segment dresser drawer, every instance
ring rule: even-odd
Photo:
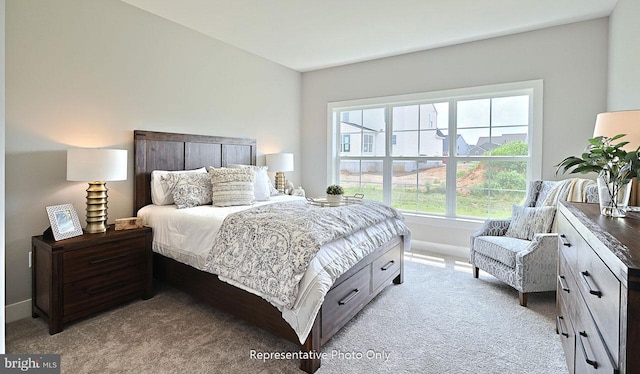
[[[578,261],[577,274],[575,274],[577,284],[590,311],[609,350],[617,363],[619,354],[620,308],[620,282],[592,249],[587,246],[586,250],[581,250],[578,254]]]
[[[581,374],[594,373],[598,374],[605,373],[617,373],[617,367],[613,362],[608,349],[605,343],[601,338],[595,325],[588,311],[584,308],[579,310],[575,336],[575,374]]]
[[[586,244],[583,239],[567,219],[567,218],[560,214],[557,223],[559,253],[565,256],[566,259],[571,268],[575,268],[577,264],[577,255],[579,246],[584,247]]]
[[[584,307],[584,303],[581,296],[573,274],[568,265],[565,257],[561,253],[558,258],[557,294],[557,298],[563,302],[566,310],[565,316],[571,318],[572,321],[577,319],[577,309],[580,307]],[[560,306],[559,301],[558,303],[558,309]]]
[[[64,318],[65,322],[107,307],[118,304],[125,300],[139,296],[142,296],[145,273],[144,264],[121,269],[111,272],[65,284],[63,289],[64,305]]]
[[[401,258],[402,254],[401,247],[397,246],[382,255],[373,262],[372,277],[373,277],[372,284],[373,290],[375,290],[382,285],[390,281],[395,273],[400,270]]]
[[[561,340],[562,347],[568,362],[568,367],[570,374],[574,374],[573,365],[575,354],[575,334],[572,319],[568,311],[569,310],[566,305],[565,300],[558,298],[558,315],[556,318],[556,328]]]
[[[64,253],[64,283],[71,282],[101,274],[111,272],[120,268],[144,263],[146,254],[146,238],[141,237],[128,240],[124,240],[114,241],[95,246],[88,249],[82,249],[70,251]]]
[[[322,306],[321,314],[322,322],[322,332],[323,336],[330,336],[349,320],[361,307],[367,300],[370,294],[370,284],[371,278],[369,265],[356,273],[342,283],[329,291]]]

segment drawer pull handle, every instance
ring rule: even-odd
[[[584,343],[582,339],[583,337],[587,337],[587,335],[585,331],[581,331],[578,336],[580,344],[586,363],[592,366],[596,369],[598,368],[598,364],[597,361],[591,360],[589,358],[585,348]]]
[[[569,334],[566,332],[565,331],[563,327],[563,323],[564,319],[563,316],[558,316],[556,317],[557,321],[557,325],[559,330],[559,333],[567,338],[569,338]]]
[[[566,235],[565,234],[561,234],[560,236],[562,245],[567,247],[571,247],[571,243],[563,239],[566,239]]]
[[[91,266],[92,265],[101,263],[118,259],[124,257],[128,256],[127,255],[125,252],[124,254],[122,254],[110,257],[90,261]]]
[[[383,271],[385,271],[392,267],[395,262],[396,261],[392,260],[390,261],[386,264],[380,268]]]
[[[584,282],[588,289],[590,294],[597,296],[600,298],[602,297],[602,292],[598,290],[593,289],[587,279],[587,277],[590,277],[590,273],[587,271],[582,271],[581,274]]]
[[[351,301],[360,291],[359,289],[354,289],[348,296],[338,302],[339,305],[344,305]]]
[[[566,293],[570,293],[570,289],[566,286],[564,282],[565,278],[563,275],[558,275],[558,280],[560,284],[560,286],[562,290],[568,292]]]
[[[91,289],[87,291],[87,294],[92,295],[93,295],[105,292],[110,290],[113,289],[119,288],[125,285],[126,283],[125,281],[121,281],[114,284],[108,285],[103,287]]]

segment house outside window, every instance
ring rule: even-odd
[[[331,183],[343,184],[346,194],[363,193],[367,198],[384,202],[409,213],[450,217],[492,218],[510,216],[512,205],[521,203],[526,193],[528,180],[539,177],[540,168],[542,81],[530,81],[448,91],[335,103],[330,105],[332,131],[343,145],[346,134],[356,137],[351,143],[352,152],[347,154],[342,145],[332,159]],[[347,111],[351,121],[347,124],[337,119],[344,119]],[[361,144],[360,149],[354,149],[356,144]]]

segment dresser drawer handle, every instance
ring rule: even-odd
[[[598,368],[598,364],[597,361],[591,360],[589,358],[585,348],[584,343],[582,339],[583,337],[587,337],[587,335],[585,331],[581,331],[578,336],[580,344],[586,363],[592,366],[596,369]]]
[[[396,261],[392,260],[390,261],[379,269],[382,271],[385,271],[392,267],[395,262]]]
[[[558,275],[558,280],[560,284],[560,286],[562,290],[568,292],[566,293],[570,293],[570,289],[566,286],[564,282],[565,278],[563,275]]]
[[[105,262],[114,260],[125,257],[128,255],[125,253],[123,254],[122,254],[106,258],[89,261],[91,265]]]
[[[348,296],[338,302],[339,305],[344,305],[351,301],[360,291],[359,289],[354,289]]]
[[[587,271],[582,271],[581,274],[584,282],[588,289],[590,294],[597,296],[600,298],[602,297],[602,292],[598,290],[593,289],[587,279],[587,277],[590,277],[590,273]]]
[[[93,295],[101,293],[108,291],[112,289],[120,288],[126,284],[126,281],[121,281],[116,283],[102,287],[88,290],[86,294]]]
[[[565,331],[563,327],[563,323],[564,319],[563,316],[557,316],[556,318],[557,322],[558,330],[559,328],[559,333],[567,338],[569,338],[569,334],[566,332]]]
[[[565,234],[561,234],[560,236],[562,245],[567,247],[571,247],[571,243],[563,239],[566,239],[566,235]]]

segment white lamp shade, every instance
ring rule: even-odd
[[[294,171],[294,157],[292,153],[281,153],[277,154],[266,154],[266,163],[270,172],[283,172]]]
[[[86,182],[101,181],[119,181],[127,179],[127,150],[113,149],[103,149],[78,148],[67,150],[67,181],[82,181]]]
[[[600,113],[597,116],[593,137],[601,136],[608,137],[612,137],[619,134],[627,134],[618,141],[625,141],[629,142],[623,149],[627,151],[635,151],[640,145],[640,110],[635,110],[631,111],[624,111]]]

